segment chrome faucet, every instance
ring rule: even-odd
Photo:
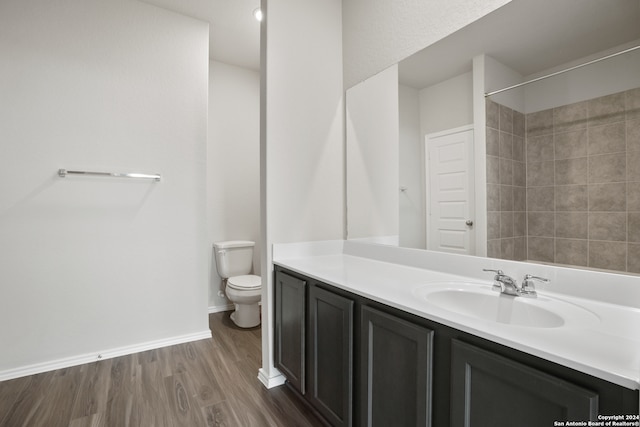
[[[493,272],[497,274],[494,277],[494,284],[492,289],[504,294],[515,296],[519,296],[519,288],[516,280],[507,275],[501,270],[483,269],[483,271],[488,272]]]
[[[496,273],[494,277],[494,284],[492,289],[498,291],[503,294],[514,296],[520,296],[533,297],[538,296],[534,285],[534,281],[540,281],[546,283],[550,283],[549,279],[544,278],[527,274],[524,277],[522,285],[519,287],[517,281],[511,277],[507,275],[501,270],[483,269],[483,271]]]

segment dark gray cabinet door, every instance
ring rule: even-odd
[[[431,370],[434,332],[426,327],[420,326],[367,306],[363,306],[361,313],[361,370],[361,409],[362,425],[383,427],[392,426],[431,426],[431,387],[432,379]]]
[[[275,329],[274,333],[275,343],[275,365],[286,377],[290,384],[302,394],[305,394],[305,346],[306,332],[305,327],[306,323],[306,292],[307,282],[277,270],[275,277],[275,300],[274,304],[275,314]]]
[[[493,353],[454,339],[452,343],[451,390],[451,427],[481,427],[485,426],[500,427],[530,427],[553,426],[555,422],[595,420],[598,412],[598,397],[596,393]]]
[[[353,313],[354,301],[315,286],[309,286],[309,335],[308,350],[309,359],[307,399],[329,422],[333,426],[352,426],[353,364]]]

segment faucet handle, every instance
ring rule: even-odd
[[[498,275],[504,275],[504,273],[503,271],[498,269],[499,270],[491,269],[483,269],[484,272],[493,272],[497,274]]]
[[[534,284],[534,281],[539,281],[545,283],[550,283],[549,279],[529,274],[525,274],[521,288],[521,293],[524,295],[533,296],[537,295]]]

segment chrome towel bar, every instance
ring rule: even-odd
[[[152,179],[155,181],[161,181],[161,175],[159,174],[126,173],[104,172],[82,171],[75,171],[63,169],[58,169],[58,175],[63,178],[71,174],[77,175],[98,176],[124,178],[148,179]]]

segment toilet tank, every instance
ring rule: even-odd
[[[226,278],[243,275],[250,274],[252,269],[253,261],[253,249],[256,242],[250,241],[234,240],[236,241],[229,241],[217,242],[213,244],[218,273],[222,278]]]

